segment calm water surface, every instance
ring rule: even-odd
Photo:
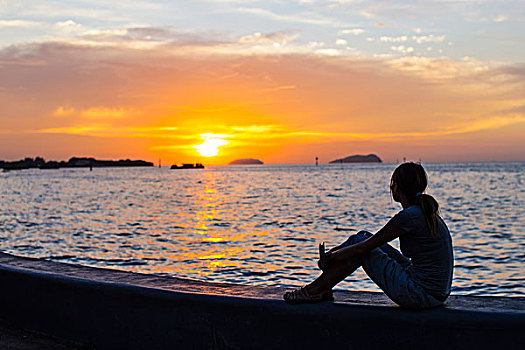
[[[212,167],[201,170],[170,170],[166,168],[111,168],[89,169],[30,170],[0,173],[0,250],[15,254],[96,266],[214,281],[262,285],[299,286],[317,276],[316,260],[318,243],[324,240],[329,248],[346,239],[348,235],[364,229],[374,232],[383,226],[401,207],[389,197],[388,184],[395,164],[325,165],[317,167],[308,165]],[[443,216],[451,231],[455,247],[455,270],[453,294],[525,296],[524,162],[500,163],[437,163],[425,164],[430,180],[429,192],[440,202]],[[379,289],[359,270],[340,284],[338,288],[374,291]]]

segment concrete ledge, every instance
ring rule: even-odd
[[[98,349],[143,349],[204,348],[223,349],[316,348],[339,347],[347,349],[443,349],[497,349],[525,349],[525,298],[469,297],[453,296],[445,307],[422,311],[404,310],[394,305],[382,293],[340,292],[335,293],[336,302],[296,306],[290,306],[281,301],[283,288],[250,286],[204,282],[80,266],[27,258],[0,253],[0,318],[22,327],[83,343],[91,344]]]

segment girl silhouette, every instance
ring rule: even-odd
[[[324,254],[324,246],[320,246],[320,258],[318,264],[323,272],[318,278],[304,287],[285,293],[283,297],[286,302],[293,304],[333,300],[333,287],[361,266],[367,274],[385,293],[389,298],[402,307],[411,308],[428,308],[442,305],[450,294],[453,270],[453,253],[451,236],[446,225],[438,213],[439,205],[433,197],[423,193],[427,186],[427,176],[423,167],[419,164],[408,162],[398,166],[392,174],[390,188],[393,199],[401,204],[403,209],[388,221],[386,225],[375,234],[363,231],[351,236],[343,243]],[[400,252],[386,243],[397,238],[400,240]]]

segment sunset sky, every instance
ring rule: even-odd
[[[13,160],[27,156],[61,160],[76,155],[110,159],[129,158],[170,163],[199,162],[206,164],[225,164],[237,158],[258,158],[267,163],[313,163],[317,155],[322,163],[347,155],[375,153],[389,163],[403,158],[427,161],[525,160],[525,6],[523,1],[444,0],[424,1],[307,1],[194,0],[190,1],[20,1],[0,1],[0,159]]]

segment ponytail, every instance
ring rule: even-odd
[[[440,220],[439,211],[439,205],[437,201],[431,195],[418,193],[416,197],[415,203],[420,206],[422,210],[431,235],[435,238],[439,238],[439,224]]]

